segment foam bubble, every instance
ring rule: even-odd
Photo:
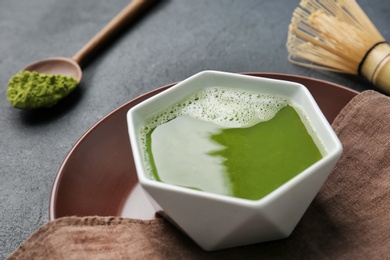
[[[223,127],[248,127],[260,122],[270,120],[283,107],[288,104],[287,99],[279,97],[262,94],[236,89],[227,89],[219,87],[214,87],[203,90],[197,93],[191,98],[193,102],[182,109],[181,113],[203,120],[212,122]]]

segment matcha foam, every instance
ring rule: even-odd
[[[222,127],[227,128],[249,127],[260,122],[272,119],[278,111],[290,103],[289,99],[283,97],[252,92],[246,90],[225,88],[221,87],[212,87],[197,92],[177,103],[168,107],[154,116],[146,122],[144,130],[148,131],[173,119],[181,115],[187,115],[199,119],[212,122]]]
[[[144,126],[140,131],[141,143],[145,170],[150,179],[186,188],[246,199],[257,200],[265,196],[322,158],[322,153],[312,135],[303,121],[307,119],[300,106],[287,97],[256,93],[247,90],[219,87],[213,87],[201,90],[178,102],[158,112],[145,122]]]

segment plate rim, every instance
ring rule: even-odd
[[[126,102],[120,106],[108,113],[95,123],[86,131],[82,134],[67,153],[65,157],[61,162],[59,167],[56,173],[50,193],[49,202],[49,220],[54,220],[58,218],[55,214],[56,203],[55,203],[59,185],[64,171],[63,171],[68,161],[73,153],[78,147],[83,140],[100,125],[114,114],[126,107],[132,103],[136,102],[141,99],[154,93],[158,93],[173,86],[179,82],[179,81],[150,90]],[[327,85],[340,89],[356,96],[360,93],[360,92],[335,83],[330,82],[325,80],[313,78],[311,77],[298,75],[281,73],[265,72],[240,72],[239,74],[260,77],[285,77],[290,78],[294,81],[293,79],[300,79],[315,82],[321,83]],[[284,79],[278,79],[281,80],[286,80]]]

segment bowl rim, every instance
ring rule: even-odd
[[[227,72],[210,70],[205,70],[195,74],[167,89],[141,102],[128,110],[127,117],[128,130],[136,169],[136,173],[141,187],[145,188],[158,189],[181,194],[186,194],[200,198],[211,199],[216,201],[250,207],[257,207],[266,205],[270,203],[280,195],[284,193],[289,189],[310,175],[315,173],[317,169],[337,159],[341,154],[343,149],[340,141],[335,133],[308,89],[303,84],[286,80],[261,77],[244,74],[239,74]],[[319,118],[327,133],[335,144],[333,150],[329,151],[322,158],[263,197],[257,200],[253,200],[226,195],[219,194],[205,191],[200,191],[168,183],[162,182],[148,178],[143,163],[139,149],[139,141],[133,124],[134,114],[148,104],[159,100],[167,96],[181,88],[191,81],[196,80],[197,77],[207,75],[212,75],[233,77],[240,78],[251,78],[255,81],[259,81],[274,83],[278,82],[284,85],[290,85],[303,93],[310,103],[315,113]],[[199,89],[190,91],[197,92]]]

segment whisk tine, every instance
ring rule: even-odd
[[[375,38],[377,38],[379,42],[380,40],[384,41],[383,37],[376,27],[362,9],[356,2],[355,0],[341,0],[343,8],[349,12],[347,13],[353,14],[354,18],[355,18],[354,21],[358,24],[362,26],[362,28],[368,32],[371,32]]]

